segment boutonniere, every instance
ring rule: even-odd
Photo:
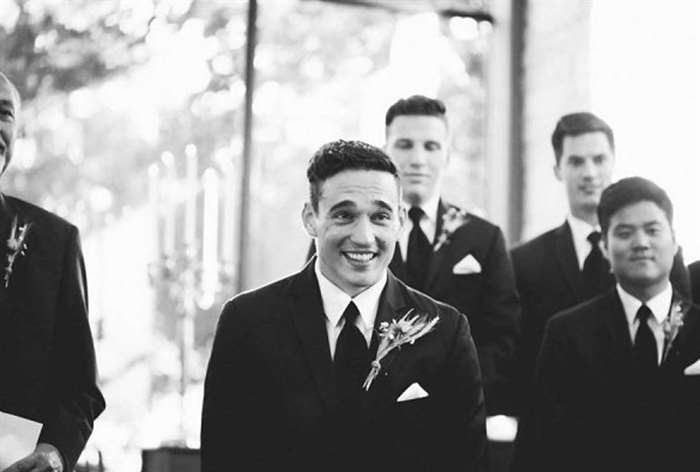
[[[682,300],[677,300],[672,303],[672,305],[668,315],[664,320],[662,326],[665,340],[664,345],[664,350],[662,360],[666,359],[675,339],[684,323],[684,318],[690,306],[688,303]]]
[[[364,390],[369,390],[373,380],[377,377],[381,369],[381,360],[391,351],[407,343],[413,344],[418,339],[432,331],[439,319],[439,315],[429,319],[427,314],[414,314],[415,309],[411,309],[401,318],[397,322],[396,318],[390,322],[382,322],[379,327],[379,333],[380,341],[375,359],[371,362],[371,369],[363,384]]]
[[[442,217],[442,228],[434,247],[434,251],[438,251],[443,245],[449,244],[451,236],[460,227],[468,222],[469,218],[468,213],[455,207],[449,207]]]
[[[19,224],[17,216],[15,216],[11,225],[9,236],[7,240],[7,252],[4,265],[3,266],[3,284],[6,289],[9,285],[10,277],[13,271],[13,266],[16,259],[19,255],[24,255],[27,248],[26,239],[32,223]]]

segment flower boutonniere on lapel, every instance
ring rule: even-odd
[[[671,308],[667,317],[663,322],[662,326],[665,340],[662,361],[666,359],[672,345],[684,323],[685,316],[691,305],[683,300],[677,300],[672,303]]]
[[[379,327],[379,333],[380,341],[375,359],[371,362],[371,369],[363,384],[364,390],[369,390],[373,380],[377,377],[381,369],[381,360],[391,351],[407,343],[412,344],[417,340],[432,331],[439,320],[439,315],[429,319],[428,314],[414,314],[415,309],[411,309],[402,317],[398,321],[394,319],[390,322],[382,322]]]
[[[451,206],[442,216],[442,222],[441,231],[435,243],[434,248],[435,252],[449,243],[454,232],[469,221],[469,216],[467,212]]]
[[[17,257],[26,253],[27,247],[26,241],[29,230],[32,227],[30,222],[20,224],[17,216],[15,216],[10,227],[10,233],[6,243],[6,255],[3,266],[2,278],[3,284],[6,289],[9,285],[10,279],[15,261]]]

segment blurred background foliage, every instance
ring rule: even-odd
[[[88,274],[91,313],[102,382],[109,407],[97,423],[90,448],[101,452],[108,470],[123,471],[139,469],[139,449],[177,440],[198,447],[201,386],[220,304],[234,294],[231,281],[222,277],[213,303],[196,308],[194,342],[188,357],[188,390],[184,399],[179,395],[181,299],[174,281],[149,279],[149,266],[162,255],[162,208],[153,210],[149,194],[149,167],[162,166],[163,153],[172,153],[177,176],[185,175],[185,149],[191,145],[198,151],[198,174],[211,167],[229,187],[219,198],[238,198],[242,142],[247,0],[0,0],[0,67],[18,87],[23,98],[21,133],[11,167],[0,183],[0,189],[40,205],[74,222],[82,231]],[[305,170],[309,156],[323,143],[337,138],[360,139],[382,146],[384,111],[397,98],[420,92],[445,99],[453,132],[453,149],[447,194],[451,200],[478,211],[484,204],[485,75],[491,24],[462,18],[445,18],[432,14],[407,14],[307,0],[267,0],[260,2],[255,70],[251,220],[251,276],[256,286],[300,268],[309,240],[300,223],[300,211],[307,192]],[[183,252],[181,200],[178,207],[176,249]],[[237,241],[219,239],[219,250]],[[172,189],[185,192],[179,177]],[[203,222],[197,219],[198,236]]]

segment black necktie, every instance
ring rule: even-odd
[[[369,370],[368,350],[365,338],[355,324],[359,312],[355,304],[351,301],[342,315],[345,321],[343,328],[337,340],[334,361],[334,367],[338,391],[344,403],[350,401],[349,407],[359,400],[363,382]]]
[[[413,227],[409,234],[406,263],[408,284],[419,290],[423,290],[429,262],[432,254],[432,246],[422,229],[421,230],[420,222],[424,214],[423,210],[418,207],[411,207],[408,213],[413,225]]]
[[[642,371],[646,373],[655,371],[658,365],[657,359],[658,359],[656,340],[652,331],[647,321],[652,314],[651,310],[647,306],[643,304],[637,312],[636,317],[638,320],[638,326],[634,341],[634,350],[635,356]]]
[[[600,249],[599,244],[601,237],[601,233],[597,231],[592,231],[587,238],[591,245],[591,249],[584,262],[582,273],[584,289],[584,294],[586,299],[596,296],[602,291],[607,280],[607,264]]]

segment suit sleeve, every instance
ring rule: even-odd
[[[49,396],[45,403],[45,421],[38,442],[46,442],[56,447],[62,455],[67,471],[72,470],[92,431],[94,419],[105,409],[105,402],[97,384],[97,373],[95,351],[88,319],[88,307],[85,268],[77,228],[71,227],[67,243],[57,301],[57,317],[54,329],[54,339],[50,370],[52,391],[46,392]]]
[[[269,457],[270,444],[274,444],[278,433],[271,425],[277,424],[273,420],[277,412],[270,397],[273,387],[266,380],[266,369],[261,367],[251,339],[251,333],[242,315],[245,310],[237,300],[229,301],[223,308],[216,331],[205,380],[201,430],[201,463],[203,472],[216,472],[235,469],[240,470],[267,470],[270,461],[275,459]]]
[[[445,463],[434,470],[464,470],[475,471],[486,470],[486,441],[485,422],[486,412],[477,353],[466,317],[460,313],[455,334],[452,340],[444,375],[446,387],[446,401],[444,406],[453,422],[444,429],[446,450],[442,458]],[[460,469],[455,469],[455,464],[459,464]]]
[[[506,387],[511,374],[515,347],[520,329],[520,306],[513,269],[501,230],[497,229],[492,241],[482,270],[485,286],[483,317],[481,321],[481,334],[478,340],[478,348],[489,415],[507,412],[507,396]]]

